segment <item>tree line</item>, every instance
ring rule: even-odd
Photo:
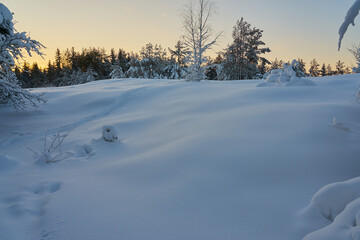
[[[116,50],[112,48],[108,54],[104,48],[84,48],[80,53],[73,48],[62,51],[57,48],[54,61],[49,61],[46,67],[41,67],[35,62],[30,65],[27,61],[20,66],[15,66],[14,71],[23,88],[29,88],[74,85],[102,79],[129,78],[164,79],[184,79],[188,69],[185,59],[186,55],[186,50],[183,43],[180,40],[173,48],[164,49],[161,45],[149,43],[144,46],[139,53],[127,52],[122,49]],[[218,54],[217,57],[208,59],[204,67],[204,79],[213,80],[223,80],[256,79],[262,78],[264,74],[274,69],[283,68],[284,63],[290,65],[290,62],[277,59],[270,61],[264,58],[260,59],[259,63],[247,66],[240,66],[233,63],[235,57],[231,56],[234,46],[229,46],[225,51]],[[352,73],[352,69],[341,61],[336,62],[334,69],[330,64],[319,64],[316,59],[311,60],[308,68],[304,60],[299,58],[297,60],[299,64],[299,71],[303,73],[303,76],[327,76],[347,74]],[[246,65],[247,61],[243,61],[243,65]]]

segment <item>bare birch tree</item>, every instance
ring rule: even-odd
[[[188,48],[186,60],[189,66],[188,73],[186,77],[188,81],[200,81],[201,79],[205,79],[205,75],[203,65],[207,60],[205,53],[207,50],[211,49],[221,35],[220,33],[213,37],[211,24],[210,23],[211,18],[215,13],[215,5],[213,1],[207,0],[197,0],[195,5],[193,1],[189,1],[184,7],[183,16],[183,26],[185,32],[183,36],[183,41],[186,47]]]

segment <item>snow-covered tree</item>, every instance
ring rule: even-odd
[[[141,62],[140,61],[136,56],[132,56],[130,61],[129,64],[129,68],[126,72],[126,76],[129,78],[143,78],[143,74],[141,66]]]
[[[353,55],[356,62],[356,64],[357,66],[352,69],[354,73],[360,73],[360,43],[359,45],[355,45],[350,49],[348,49],[351,54]]]
[[[39,42],[30,38],[25,32],[17,32],[14,28],[13,15],[5,5],[0,3],[0,105],[13,107],[17,109],[22,109],[29,105],[36,107],[39,102],[43,101],[41,97],[35,95],[26,90],[22,89],[16,76],[11,69],[15,67],[16,61],[23,58],[25,53],[31,56],[32,52],[34,52],[42,56],[41,50],[44,46]]]
[[[144,46],[140,52],[141,60],[141,65],[142,71],[144,75],[144,78],[155,79],[159,79],[164,78],[164,70],[166,66],[166,51],[160,46],[162,45],[154,45],[150,43],[148,43],[145,47]]]
[[[305,68],[305,64],[301,59],[297,60],[294,59],[291,63],[290,65],[293,69],[295,72],[297,77],[305,77],[306,75]]]
[[[171,79],[182,79],[186,74],[184,67],[180,67],[180,65],[174,60],[176,59],[172,59],[169,61],[167,61],[167,65],[164,69],[164,71],[163,73],[166,78]]]
[[[126,77],[120,65],[112,65],[112,70],[110,74],[111,79],[115,79],[124,78]]]
[[[351,25],[355,26],[355,19],[358,15],[360,10],[360,0],[356,0],[355,2],[348,11],[343,24],[341,26],[339,30],[339,39],[338,48],[340,51],[342,40],[350,24],[353,24]]]
[[[186,77],[188,81],[199,81],[205,78],[205,70],[203,65],[208,61],[204,53],[210,49],[211,49],[221,35],[220,33],[213,37],[210,21],[215,12],[215,6],[213,2],[209,0],[197,0],[197,3],[195,7],[193,1],[188,2],[185,6],[183,13],[183,26],[185,32],[183,36],[183,43],[189,50],[186,59],[187,64],[188,62],[188,71]]]
[[[99,75],[97,73],[92,67],[91,65],[84,74],[84,81],[86,81],[82,83],[90,82],[95,81],[97,76]]]

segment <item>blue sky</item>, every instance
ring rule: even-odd
[[[17,22],[16,27],[19,31],[28,31],[33,38],[39,40],[48,48],[44,51],[47,55],[46,60],[53,60],[54,52],[57,47],[63,50],[74,46],[77,51],[83,47],[104,47],[109,50],[113,48],[122,48],[128,51],[138,52],[147,42],[160,44],[164,47],[173,47],[182,34],[181,17],[181,9],[186,1],[172,0],[104,0],[100,1],[70,0],[55,1],[51,0],[6,0],[2,2],[15,14],[14,18]],[[339,52],[337,51],[338,29],[342,22],[349,7],[353,4],[354,0],[257,0],[221,0],[216,1],[217,13],[213,18],[213,27],[216,32],[223,31],[224,35],[213,52],[208,54],[214,55],[216,51],[222,50],[231,40],[232,28],[236,21],[242,17],[253,25],[264,30],[264,41],[273,52],[267,55],[271,61],[276,57],[280,59],[289,60],[300,57],[309,63],[311,59],[315,58],[321,63],[325,62],[334,65],[337,60],[345,61],[349,65],[354,64],[352,56],[345,50],[355,44],[360,43],[360,18],[356,20],[359,26],[350,27],[343,42],[343,49]],[[42,65],[46,62],[35,58],[28,61],[39,61]]]

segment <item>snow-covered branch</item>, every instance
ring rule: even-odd
[[[6,6],[0,3],[0,105],[5,106],[10,106],[17,109],[22,109],[29,105],[35,107],[37,106],[37,103],[44,101],[40,96],[36,96],[21,88],[15,74],[10,70],[15,66],[15,62],[24,57],[24,51],[31,57],[32,51],[41,56],[42,56],[41,48],[45,47],[39,42],[27,36],[26,32],[17,32],[13,26],[13,18],[12,14]]]
[[[355,19],[358,15],[360,10],[360,0],[356,0],[354,4],[352,6],[348,11],[343,24],[341,26],[339,30],[339,37],[338,50],[340,50],[341,46],[342,40],[347,30],[351,23],[354,27],[355,25]]]

